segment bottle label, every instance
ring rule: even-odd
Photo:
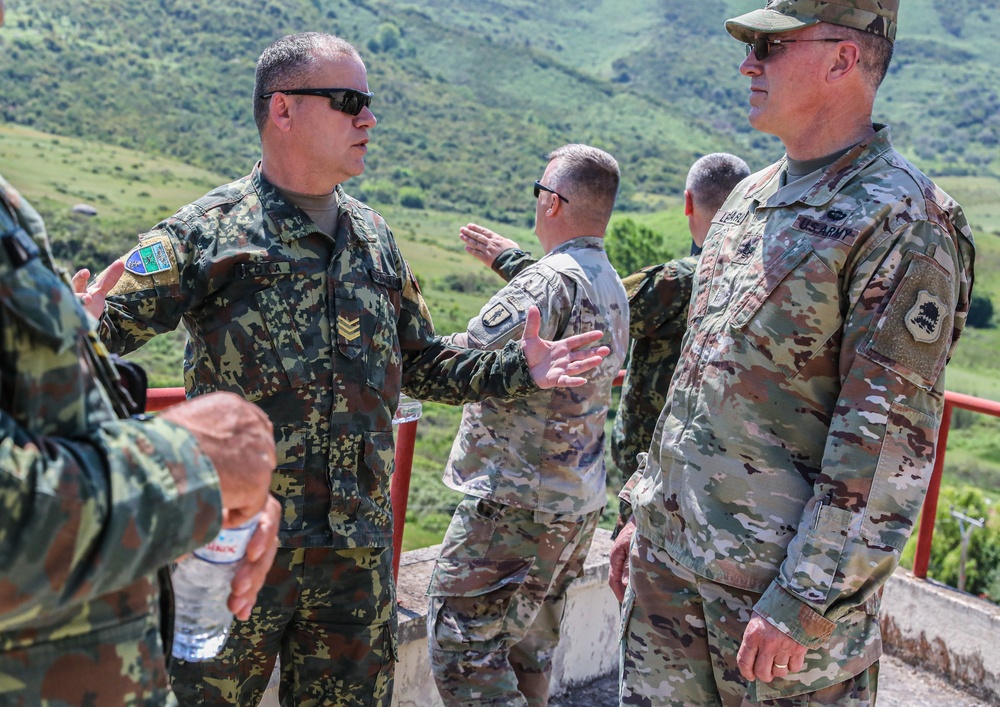
[[[205,546],[196,549],[192,552],[196,557],[213,564],[230,564],[242,560],[245,555],[247,546],[257,527],[258,520],[256,517],[249,522],[236,528],[227,528],[222,530],[217,537]]]

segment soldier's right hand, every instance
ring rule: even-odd
[[[264,412],[234,393],[216,392],[197,397],[164,410],[159,416],[187,429],[192,433],[203,453],[207,455],[215,467],[219,477],[223,509],[223,527],[236,527],[248,521],[263,508],[268,499],[272,473],[276,463],[275,447],[272,424]]]
[[[466,251],[478,259],[488,267],[492,267],[493,262],[499,254],[506,250],[519,247],[515,241],[506,238],[486,228],[473,223],[460,228],[460,238],[465,244]]]
[[[111,291],[121,278],[125,271],[124,263],[119,260],[114,262],[99,275],[93,284],[87,285],[91,272],[87,269],[81,269],[72,276],[72,286],[81,305],[95,318],[100,319],[104,312],[107,293]]]

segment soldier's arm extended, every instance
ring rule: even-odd
[[[0,412],[0,559],[0,630],[7,630],[47,612],[98,597],[133,582],[211,539],[219,529],[221,505],[217,477],[210,461],[201,454],[190,433],[167,421],[112,421],[74,439],[29,436],[8,414]]]
[[[875,611],[878,591],[894,570],[919,513],[932,470],[943,406],[944,366],[965,323],[971,290],[973,250],[971,235],[955,237],[929,221],[918,221],[906,225],[871,248],[846,276],[844,335],[839,363],[842,385],[831,421],[822,465],[779,574],[755,606],[755,611],[804,647],[818,647],[830,636],[835,621],[861,606]]]
[[[648,339],[679,338],[678,334],[686,328],[687,313],[697,261],[693,256],[643,268],[622,280],[629,299],[630,313],[630,335],[632,339]]]
[[[506,238],[489,229],[474,223],[470,223],[460,229],[460,238],[465,244],[466,251],[495,272],[506,282],[510,281],[527,267],[538,261],[527,252],[523,251],[515,241]]]
[[[521,341],[511,339],[495,350],[486,351],[458,347],[435,335],[428,310],[410,270],[400,255],[397,264],[398,272],[405,273],[401,310],[398,327],[398,334],[403,357],[403,389],[407,394],[420,399],[453,404],[472,402],[491,397],[512,398],[525,396],[537,390]],[[569,370],[570,375],[579,371]]]

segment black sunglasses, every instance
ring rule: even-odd
[[[257,96],[261,100],[266,100],[276,93],[281,93],[292,95],[320,96],[329,98],[332,109],[354,116],[359,115],[364,108],[370,106],[374,94],[348,88],[303,88],[301,89],[277,90]]]
[[[559,199],[568,204],[569,200],[554,190],[541,184],[539,180],[534,182],[533,193],[535,198],[538,199],[541,191],[544,191],[556,195]]]
[[[755,37],[753,43],[746,44],[746,55],[749,56],[752,51],[758,61],[763,61],[769,56],[771,47],[801,42],[839,42],[847,40],[836,38],[798,39],[769,39],[764,35]]]

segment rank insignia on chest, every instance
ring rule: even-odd
[[[133,274],[146,276],[171,270],[171,263],[165,248],[162,242],[156,242],[149,245],[136,248],[127,256],[125,263],[125,269]]]
[[[360,318],[349,319],[343,315],[338,315],[337,322],[337,330],[339,335],[344,339],[349,342],[356,340],[360,335]]]
[[[511,317],[511,312],[501,303],[493,306],[482,318],[483,324],[489,327],[496,327]]]
[[[907,329],[916,341],[923,343],[933,343],[940,338],[942,326],[945,316],[945,308],[941,299],[925,290],[921,290],[918,294],[916,302],[907,313],[905,317],[905,324]]]

